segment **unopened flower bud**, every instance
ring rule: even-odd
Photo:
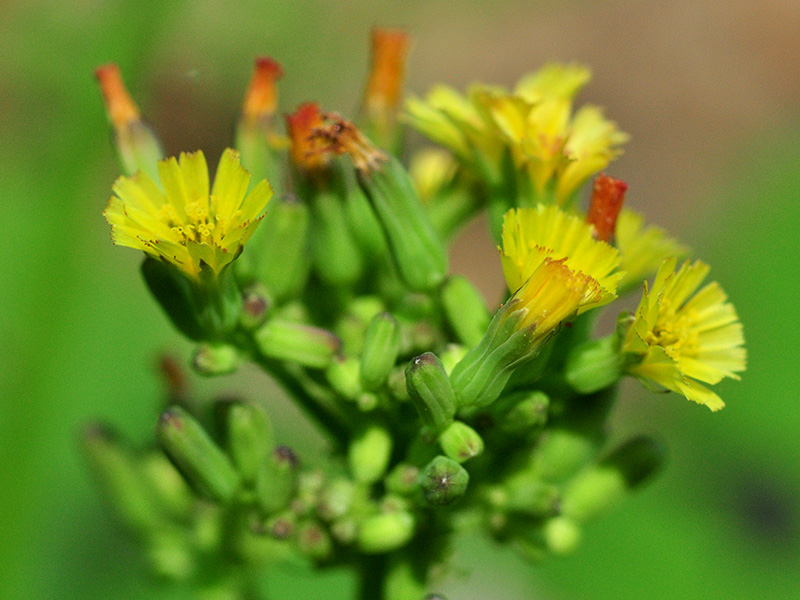
[[[447,456],[461,463],[466,461],[473,457],[482,453],[484,448],[484,442],[480,435],[473,429],[464,423],[456,420],[439,435],[439,442],[442,449]]]
[[[256,329],[264,324],[270,309],[271,301],[268,293],[262,284],[257,283],[247,287],[243,293],[243,302],[240,323],[243,328],[249,331]]]
[[[400,495],[410,495],[413,491],[417,489],[418,483],[419,469],[412,465],[404,463],[400,463],[389,473],[385,479],[385,485],[388,492]]]
[[[297,458],[290,448],[283,446],[279,446],[272,452],[262,464],[257,475],[255,487],[257,501],[266,514],[274,513],[285,508],[289,503],[295,491],[297,482]]]
[[[348,450],[348,462],[351,473],[357,482],[372,483],[383,477],[391,457],[392,445],[392,438],[388,431],[382,427],[375,425],[371,425],[361,431],[351,443]]]
[[[303,324],[277,319],[271,319],[253,335],[261,353],[270,358],[299,364],[310,368],[323,369],[329,366],[335,355],[339,352],[341,345],[339,338],[329,331]]]
[[[226,419],[226,433],[229,452],[244,481],[251,484],[255,481],[258,472],[274,445],[274,434],[272,424],[265,410],[256,404],[245,402],[229,402],[225,407]]]
[[[383,312],[376,315],[371,321],[366,332],[360,364],[361,382],[366,390],[375,390],[384,384],[389,373],[394,366],[400,349],[400,329],[398,323],[391,314]]]
[[[440,360],[432,353],[425,353],[413,359],[406,368],[406,381],[408,393],[424,424],[435,432],[441,431],[451,423],[455,414],[456,406],[456,399],[448,376]]]
[[[404,511],[383,513],[365,518],[360,524],[358,535],[358,544],[361,551],[366,554],[379,554],[393,551],[405,545],[414,536],[415,522],[413,515]]]
[[[616,384],[623,375],[624,359],[621,349],[621,339],[616,335],[612,335],[596,340],[590,340],[581,344],[573,349],[568,356],[564,370],[565,379],[572,389],[581,394],[591,394]]]
[[[427,501],[436,505],[446,505],[458,500],[466,491],[469,481],[469,474],[458,462],[444,456],[438,456],[429,463],[421,472],[419,478],[420,486]]]
[[[228,458],[193,417],[180,407],[171,407],[161,415],[157,429],[158,440],[165,452],[198,491],[206,496],[223,503],[229,502],[239,489],[240,482],[239,475]]]
[[[315,522],[306,522],[299,527],[297,535],[297,543],[299,548],[302,553],[316,560],[323,560],[327,558],[331,555],[333,548],[332,541],[329,535],[321,525]]]
[[[195,351],[192,360],[192,366],[197,373],[207,376],[213,376],[229,374],[235,372],[241,364],[240,356],[236,348],[232,346],[223,344],[212,344],[206,343],[198,346]]]
[[[581,539],[581,528],[576,522],[565,516],[558,516],[547,520],[543,527],[543,534],[549,551],[556,555],[562,556],[570,554],[576,549]]]

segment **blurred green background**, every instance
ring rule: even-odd
[[[160,131],[170,153],[201,148],[214,157],[228,142],[255,55],[274,55],[287,71],[280,90],[285,110],[310,98],[346,114],[356,107],[366,67],[368,32],[373,24],[407,27],[417,39],[410,63],[409,89],[421,94],[439,80],[461,87],[474,80],[508,84],[548,60],[581,60],[593,65],[596,78],[581,98],[602,104],[633,140],[609,173],[630,183],[629,202],[691,245],[732,297],[744,322],[750,361],[742,382],[723,383],[720,391],[729,406],[717,415],[674,396],[648,395],[632,384],[614,416],[615,436],[644,431],[664,439],[672,457],[661,478],[588,531],[577,555],[531,567],[510,552],[473,538],[460,541],[454,572],[441,587],[452,600],[501,599],[795,599],[800,591],[800,417],[800,370],[797,358],[800,281],[800,83],[796,33],[800,28],[800,5],[792,1],[663,2],[550,0],[539,2],[424,1],[269,2],[43,1],[6,0],[0,8],[0,217],[6,233],[0,237],[0,598],[167,598],[170,592],[147,581],[137,547],[121,535],[86,473],[75,441],[81,424],[97,418],[112,422],[138,444],[150,440],[160,404],[154,365],[160,351],[186,357],[189,351],[147,296],[138,275],[138,254],[113,248],[101,213],[117,170],[106,119],[92,73],[99,64],[117,61],[138,103]],[[479,223],[454,248],[455,269],[476,278],[491,299],[498,299],[503,276]],[[292,573],[279,575],[274,598],[333,598],[346,595],[347,578],[335,574],[325,584],[346,586],[338,593]],[[257,374],[249,371],[233,379],[192,383],[204,398],[228,387],[246,392]],[[279,431],[288,440],[307,435],[283,405]],[[303,586],[297,596],[289,595],[289,583]]]

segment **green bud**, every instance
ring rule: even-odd
[[[93,425],[85,428],[81,441],[88,462],[110,502],[124,524],[136,532],[143,534],[160,530],[165,522],[159,508],[157,500],[150,492],[130,451],[121,444],[110,431],[99,425]]]
[[[207,376],[213,376],[229,374],[235,372],[240,365],[241,361],[237,349],[233,346],[221,344],[210,344],[206,343],[200,345],[195,349],[192,360],[192,366],[197,373]]]
[[[259,505],[268,515],[283,509],[288,505],[295,493],[297,481],[297,458],[290,448],[283,446],[278,446],[263,463],[257,475],[255,484],[256,498]]]
[[[444,456],[437,456],[421,472],[419,478],[419,484],[427,501],[436,505],[444,505],[452,503],[465,494],[469,480],[469,474],[460,464],[453,460]]]
[[[141,472],[155,499],[166,512],[177,519],[185,519],[194,505],[196,498],[180,473],[160,450],[154,450],[143,457],[140,464]]]
[[[464,277],[456,275],[448,278],[441,290],[441,301],[449,324],[459,341],[469,347],[476,346],[484,336],[491,320],[491,315],[488,310],[482,294]]]
[[[262,284],[253,284],[246,289],[243,296],[242,314],[240,320],[241,326],[248,331],[255,330],[264,324],[271,306],[271,301],[268,293]]]
[[[360,361],[356,358],[341,356],[335,357],[326,371],[326,379],[334,391],[338,394],[350,400],[356,400],[362,392],[360,373]]]
[[[363,191],[359,186],[352,170],[341,170],[345,188],[344,205],[345,213],[354,237],[366,257],[373,262],[384,257],[387,251],[387,243],[380,223]]]
[[[222,541],[224,533],[224,514],[223,510],[220,506],[210,502],[203,501],[196,504],[195,510],[191,523],[191,531],[193,544],[199,550],[204,552],[217,551]]]
[[[458,400],[459,407],[485,407],[493,403],[501,394],[515,368],[536,354],[548,338],[531,341],[535,337],[525,328],[520,328],[518,322],[522,311],[516,310],[513,299],[498,310],[478,345],[471,349],[453,369],[451,375],[451,381]]]
[[[404,511],[377,514],[361,520],[358,536],[359,549],[366,554],[379,554],[393,551],[407,544],[413,536],[415,527],[415,521],[413,515]]]
[[[299,527],[297,535],[297,543],[299,548],[302,553],[316,560],[323,560],[330,557],[333,547],[332,541],[329,534],[316,522],[306,522]]]
[[[556,555],[563,556],[572,553],[577,547],[580,542],[581,536],[581,530],[579,525],[565,516],[559,516],[547,520],[543,527],[543,533],[546,544],[549,551]]]
[[[272,424],[265,410],[256,404],[240,402],[231,402],[226,407],[226,428],[228,448],[233,461],[244,481],[251,485],[255,480],[258,472],[274,445],[274,434]]]
[[[261,353],[270,358],[294,363],[311,368],[323,369],[329,366],[341,347],[341,340],[331,332],[305,324],[277,319],[273,319],[268,322],[254,334],[254,339]]]
[[[400,463],[385,477],[385,485],[387,492],[400,495],[410,495],[416,490],[418,485],[419,469],[415,466],[405,463]]]
[[[446,371],[449,376],[456,364],[462,360],[468,351],[468,349],[463,346],[456,344],[448,344],[441,353],[441,360]]]
[[[321,492],[317,508],[317,512],[321,518],[327,521],[334,521],[344,516],[350,509],[353,502],[354,492],[354,484],[349,479],[343,478],[337,478],[325,486]]]
[[[484,449],[484,442],[480,435],[473,429],[464,423],[456,420],[439,435],[439,442],[444,453],[449,457],[461,463],[466,461],[473,457],[482,453]]]
[[[546,424],[548,416],[548,410],[550,402],[549,397],[542,391],[533,391],[514,394],[502,398],[492,406],[499,429],[504,433],[511,435],[520,435],[538,431]],[[496,406],[499,410],[495,411]]]
[[[343,206],[344,193],[340,186],[329,185],[309,186],[310,196],[306,199],[311,211],[311,240],[312,260],[321,279],[334,286],[351,286],[361,278],[364,266],[362,254],[352,235]]]
[[[579,345],[568,355],[564,371],[565,380],[575,391],[581,394],[590,394],[611,386],[617,383],[623,375],[623,359],[620,348],[620,342],[619,337],[613,334],[598,340],[590,340]]]
[[[308,207],[291,194],[279,198],[275,197],[271,201],[267,212],[256,233],[256,239],[250,241],[256,260],[256,272],[259,280],[264,283],[272,296],[279,302],[284,302],[299,295],[306,282],[310,267],[308,256],[309,246],[308,233],[310,220]]]
[[[663,449],[652,439],[645,437],[637,437],[625,443],[598,464],[583,470],[572,479],[564,490],[561,508],[562,514],[580,523],[587,522],[601,515],[615,506],[634,488],[642,484],[654,474],[662,464],[664,457]]]
[[[424,424],[435,432],[441,431],[452,422],[456,408],[455,396],[447,374],[440,360],[432,353],[428,352],[413,359],[406,368],[406,381],[408,393]]]
[[[215,274],[209,267],[204,267],[201,271],[199,280],[192,278],[176,267],[168,263],[148,256],[143,262],[141,268],[142,275],[151,292],[177,329],[192,340],[199,341],[222,339],[235,328],[239,321],[242,308],[242,299],[231,268],[223,268],[219,274]]]
[[[194,574],[196,566],[192,551],[185,537],[173,531],[161,531],[152,537],[147,548],[147,558],[151,569],[157,576],[174,581],[186,581]]]
[[[348,449],[348,462],[350,471],[357,482],[372,483],[383,477],[391,457],[392,445],[392,438],[389,432],[381,426],[371,425],[361,431],[351,443]]]
[[[159,443],[166,453],[191,483],[201,494],[224,503],[229,502],[240,488],[239,476],[228,458],[209,436],[198,422],[180,407],[171,407],[161,415],[157,429]]]
[[[371,321],[367,329],[360,364],[361,381],[365,389],[374,390],[380,387],[385,381],[395,364],[400,348],[400,332],[398,323],[391,314],[384,312],[376,315]]]
[[[419,600],[423,598],[426,588],[424,575],[421,570],[416,568],[416,561],[407,557],[396,557],[392,556],[386,578],[384,592],[386,600]]]
[[[373,168],[358,169],[357,176],[359,181],[381,223],[389,245],[391,255],[401,277],[410,289],[417,291],[430,291],[442,282],[448,270],[448,263],[446,250],[429,220],[419,199],[408,174],[398,160],[391,156],[385,156],[385,160]]]
[[[542,436],[537,446],[532,453],[530,469],[532,474],[543,480],[551,482],[560,482],[570,477],[594,457],[598,450],[600,440],[595,436],[589,435],[579,430],[560,428],[549,428]]]
[[[529,473],[523,472],[511,476],[504,484],[504,508],[511,511],[538,517],[554,515],[557,511],[560,496],[558,488],[554,485],[537,478]]]
[[[331,532],[334,537],[339,543],[349,545],[353,543],[356,540],[358,532],[358,524],[355,518],[349,516],[339,519],[331,524]]]

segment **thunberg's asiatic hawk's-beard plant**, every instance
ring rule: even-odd
[[[269,413],[275,392],[254,387],[247,398],[222,400],[204,412],[187,399],[174,364],[169,402],[158,422],[153,447],[133,449],[100,425],[88,426],[83,441],[90,465],[122,523],[140,540],[155,573],[195,589],[197,599],[270,599],[268,572],[277,568],[352,568],[361,600],[418,600],[441,597],[435,592],[461,531],[477,530],[535,560],[572,551],[587,525],[652,476],[663,460],[659,445],[643,435],[609,448],[606,422],[622,377],[633,376],[650,389],[675,392],[716,412],[725,404],[708,386],[745,369],[742,325],[719,284],[704,282],[710,267],[699,260],[684,260],[688,249],[623,205],[627,185],[601,172],[618,156],[628,137],[594,105],[573,108],[573,98],[591,77],[585,65],[552,63],[522,78],[513,89],[476,84],[464,94],[440,84],[423,97],[403,97],[403,76],[409,40],[402,31],[373,32],[372,64],[360,109],[353,121],[308,102],[279,117],[277,84],[282,70],[272,58],[258,58],[236,129],[234,148],[223,151],[212,177],[202,150],[164,158],[157,136],[127,92],[114,64],[97,69],[124,174],[116,180],[104,214],[114,243],[143,252],[141,275],[169,321],[197,346],[190,365],[205,376],[225,375],[249,360],[264,370],[328,440],[323,456],[276,441]],[[492,309],[469,280],[448,271],[448,246],[464,225],[485,210],[508,288],[504,303]],[[601,338],[593,332],[597,316],[626,294],[641,295],[636,310],[619,314],[613,332]],[[402,161],[409,126],[433,142]]]

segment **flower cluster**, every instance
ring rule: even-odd
[[[624,206],[626,183],[601,173],[618,156],[627,137],[593,105],[572,110],[574,97],[590,78],[586,66],[552,64],[521,79],[513,91],[476,85],[466,95],[439,85],[423,99],[402,96],[408,37],[403,32],[377,30],[373,37],[373,61],[360,109],[352,121],[308,101],[278,120],[280,66],[270,58],[258,58],[236,129],[235,149],[224,150],[212,182],[202,150],[167,158],[112,65],[97,70],[123,167],[105,211],[114,243],[143,252],[142,276],[157,302],[177,329],[197,343],[191,366],[202,375],[224,375],[248,360],[263,368],[329,440],[330,456],[310,457],[277,441],[260,390],[252,390],[256,401],[222,400],[213,409],[218,427],[206,427],[203,412],[173,382],[157,430],[157,447],[135,452],[102,427],[90,427],[85,437],[86,454],[124,522],[139,535],[157,572],[172,579],[212,586],[216,597],[258,597],[260,566],[300,563],[315,568],[344,565],[361,572],[361,599],[419,600],[435,590],[454,535],[473,525],[535,559],[573,550],[586,524],[607,510],[656,472],[662,460],[659,445],[645,436],[608,448],[606,419],[622,377],[633,376],[650,388],[671,390],[716,411],[725,404],[709,387],[744,370],[746,358],[741,323],[717,282],[700,287],[709,270],[701,261],[676,264],[689,250]],[[509,294],[492,310],[468,279],[450,273],[447,246],[464,223],[487,209]],[[612,335],[592,337],[597,314],[611,310],[617,297],[643,289],[636,312],[620,314]],[[413,150],[409,168],[402,161],[408,124],[441,146]],[[586,210],[582,206],[582,185],[592,180]]]

